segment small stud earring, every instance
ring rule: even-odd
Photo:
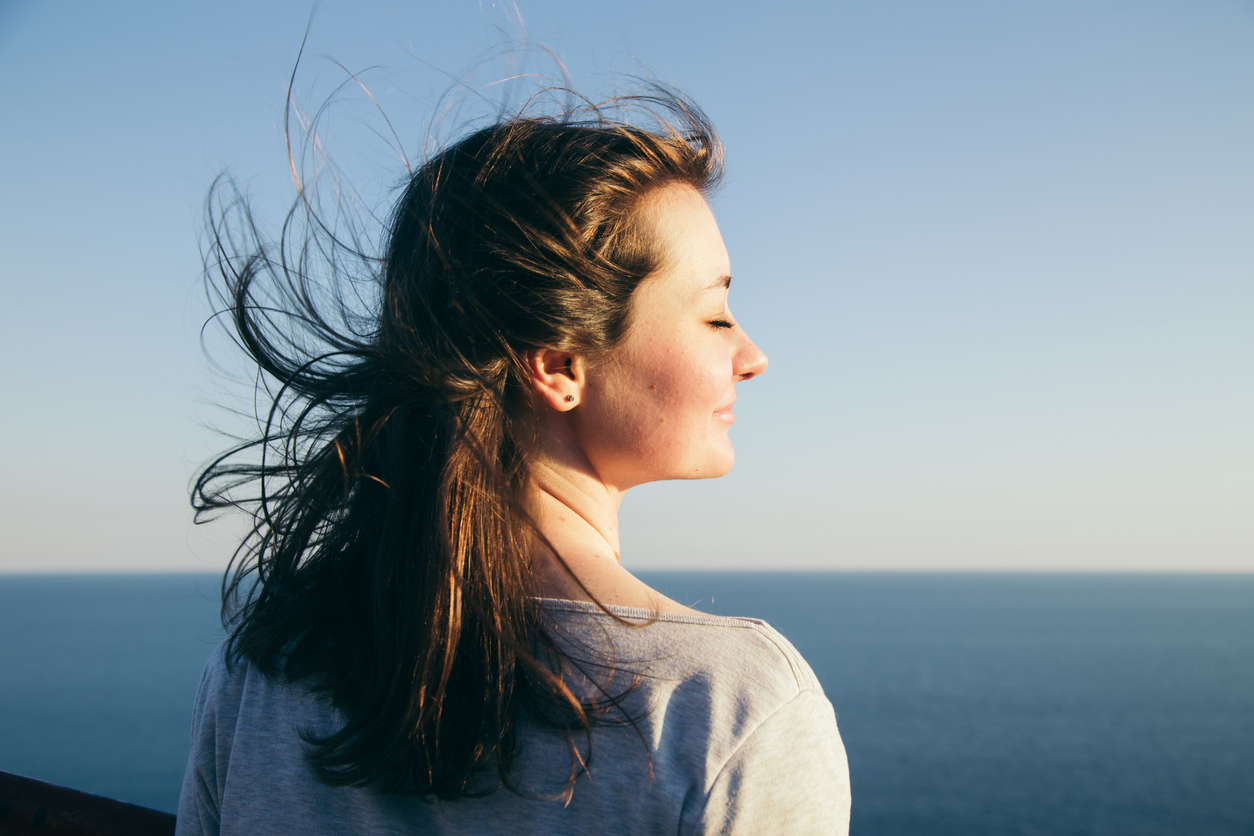
[[[574,395],[568,395],[565,397],[565,401],[569,403],[574,401],[575,399]]]

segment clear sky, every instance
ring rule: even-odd
[[[336,61],[362,75],[416,159],[440,94],[461,78],[473,87],[516,72],[554,69],[540,49],[509,54],[510,43],[547,46],[585,90],[608,89],[614,72],[649,72],[690,92],[717,122],[727,146],[729,177],[715,208],[733,259],[733,311],[772,359],[767,374],[740,387],[734,473],[720,481],[641,486],[623,504],[624,562],[634,568],[1254,570],[1254,2],[1008,2],[607,3],[567,0],[397,2],[323,1],[314,14],[296,92],[314,106],[345,78]],[[229,169],[271,215],[290,197],[281,127],[285,89],[312,6],[306,2],[0,3],[0,282],[1,571],[217,569],[236,535],[230,523],[192,529],[186,489],[198,466],[225,442],[207,428],[244,426],[221,407],[248,403],[240,382],[214,373],[199,345],[207,310],[198,270],[204,199],[213,176]],[[346,88],[327,123],[327,148],[349,182],[380,198],[402,172],[379,136],[379,116],[358,90]],[[522,83],[490,88],[486,96],[519,95]]]

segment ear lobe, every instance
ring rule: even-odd
[[[581,359],[572,354],[551,349],[536,349],[525,353],[524,360],[530,375],[532,385],[540,399],[548,406],[558,411],[564,412],[574,408],[578,404],[584,383],[583,364]]]

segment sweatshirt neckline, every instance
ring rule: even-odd
[[[583,613],[593,615],[603,615],[607,612],[631,620],[643,621],[647,623],[656,621],[714,626],[726,626],[743,627],[752,625],[765,626],[765,621],[755,618],[734,616],[702,615],[657,611],[641,608],[616,605],[599,605],[592,602],[541,597],[535,599],[545,610]]]

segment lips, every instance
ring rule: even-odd
[[[718,408],[713,412],[714,416],[725,420],[735,421],[735,415],[733,408],[736,399],[734,398],[725,405]]]

